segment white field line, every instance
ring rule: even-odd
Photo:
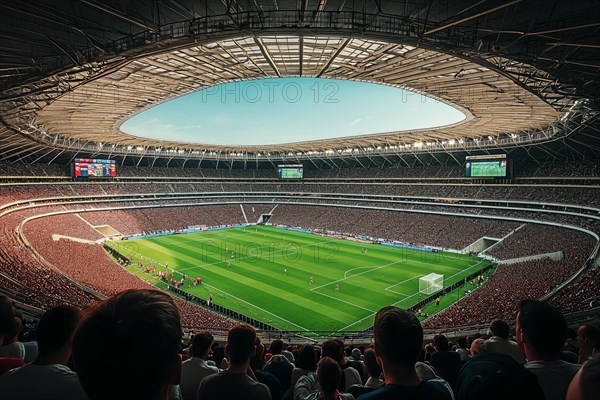
[[[413,277],[400,282],[390,286],[384,289],[384,290],[389,291],[387,290],[391,291],[391,287],[392,288],[396,286],[400,285],[407,282],[419,277],[421,277],[424,275],[417,275]],[[396,293],[395,291],[394,293]]]
[[[331,281],[325,284],[310,289],[310,291],[314,291],[321,288],[329,285],[335,283],[341,282],[346,280],[352,278],[383,268],[396,264],[404,262],[404,260],[398,260],[400,261],[396,261],[380,266],[376,267],[372,267],[369,270],[352,275],[348,277],[346,275],[347,272],[352,270],[353,269],[346,271],[345,276],[345,277],[338,280]],[[355,269],[357,268],[352,268]]]
[[[214,286],[203,283],[203,286],[207,287],[212,288],[216,291],[223,293],[230,297],[247,304],[265,313],[275,317],[292,325],[302,329],[303,330],[308,332],[312,332],[312,331],[277,315],[271,312],[242,299],[227,292]]]
[[[376,313],[377,312],[373,312],[373,313],[354,322],[342,328],[335,333],[340,332],[345,330],[369,318],[372,318]],[[480,260],[480,261],[474,264],[470,265],[466,268],[459,272],[449,277],[448,279],[450,279],[458,275],[463,271],[467,271],[473,267],[478,265],[482,263],[482,262],[487,260]],[[390,305],[394,306],[401,302],[418,295],[420,293],[416,293],[411,295],[392,304]]]
[[[338,301],[366,311],[372,312],[376,312],[375,311],[361,306],[347,301],[342,299],[337,298],[333,296],[323,293],[319,292],[315,292],[318,294]]]

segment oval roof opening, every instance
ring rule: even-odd
[[[269,145],[332,139],[419,129],[426,129],[466,122],[467,116],[456,107],[424,95],[392,86],[366,82],[317,78],[270,78],[225,83],[182,96],[147,109],[126,120],[120,128],[124,133],[145,138],[177,141],[185,143],[220,145]]]

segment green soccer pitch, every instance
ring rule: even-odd
[[[184,273],[188,278],[182,289],[206,300],[213,294],[213,302],[283,330],[299,331],[308,334],[319,332],[359,331],[370,327],[376,310],[388,304],[408,308],[422,299],[418,292],[419,278],[433,272],[444,275],[444,285],[449,286],[484,267],[490,262],[473,256],[442,252],[435,253],[372,244],[364,244],[264,226],[249,227],[112,242],[111,246],[134,261],[127,269],[144,279],[162,288],[167,287],[152,274],[142,272],[137,264],[140,256],[148,264],[149,260],[159,263],[156,271],[164,271],[164,263],[168,264],[169,280],[173,269],[178,282]],[[192,285],[192,278],[202,278],[202,285]],[[443,300],[440,309],[451,303]]]
[[[506,167],[501,167],[497,161],[492,162],[473,162],[471,169],[471,177],[486,177],[488,176],[493,177],[506,177]]]

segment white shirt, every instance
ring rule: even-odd
[[[568,363],[562,360],[554,361],[533,361],[525,364],[526,368],[537,375],[539,383],[545,395],[547,400],[565,400],[569,385],[574,376],[580,369],[582,365]]]
[[[492,336],[485,342],[486,346],[486,353],[499,353],[508,355],[520,364],[524,364],[526,361],[525,356],[521,350],[518,347],[516,343],[507,339],[496,336]]]
[[[0,357],[4,357],[17,358],[23,360],[25,357],[25,348],[23,343],[19,342],[14,342],[4,346],[0,346]]]
[[[180,388],[183,400],[195,400],[198,389],[202,379],[219,371],[220,370],[216,367],[208,365],[204,359],[197,357],[193,357],[182,363],[182,372]]]

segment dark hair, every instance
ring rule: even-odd
[[[330,357],[338,363],[341,363],[343,356],[343,346],[340,346],[339,340],[332,339],[327,341],[322,344],[321,353],[322,358],[326,357]]]
[[[449,347],[449,343],[447,338],[444,335],[440,334],[434,336],[433,341],[434,345],[437,349],[437,351],[448,351]]]
[[[62,305],[53,308],[45,312],[39,321],[36,329],[36,333],[38,348],[40,354],[47,354],[60,349],[71,340],[73,334],[81,318],[81,314],[79,310],[72,306],[66,305]]]
[[[582,324],[581,327],[584,327],[583,336],[589,340],[591,342],[598,346],[600,345],[600,328],[596,326],[587,324]]]
[[[255,329],[251,326],[247,324],[238,324],[231,328],[228,333],[228,337],[226,349],[231,364],[238,365],[248,361],[254,352],[255,349],[256,335]]]
[[[364,360],[368,373],[371,377],[378,378],[380,377],[382,372],[381,367],[378,363],[376,357],[375,352],[372,348],[367,348],[364,353]]]
[[[413,313],[394,306],[388,306],[379,310],[376,315],[373,328],[375,349],[377,353],[382,359],[390,364],[413,368],[419,354],[423,341],[423,332],[421,324]]]
[[[510,329],[508,323],[503,320],[499,319],[497,319],[492,322],[490,326],[490,330],[494,336],[496,336],[507,339],[509,337]]]
[[[566,340],[567,336],[567,324],[561,312],[553,306],[547,303],[537,300],[532,300],[528,299],[522,301],[519,305],[519,322],[521,330],[525,334],[530,345],[539,353],[544,356],[551,357],[555,357],[559,355]]]
[[[213,336],[209,331],[204,331],[194,335],[192,339],[192,345],[191,343],[192,348],[191,357],[202,357],[210,348],[214,340]]]
[[[270,346],[270,353],[274,355],[277,354],[281,354],[283,349],[283,341],[280,339],[274,339]]]
[[[84,316],[73,337],[73,358],[80,382],[90,400],[111,399],[143,400],[153,398],[169,383],[173,366],[178,359],[182,333],[179,310],[170,295],[160,290],[127,290],[93,305],[84,312]],[[119,389],[115,390],[114,382],[120,382]]]
[[[463,337],[462,337],[458,339],[457,342],[458,347],[462,349],[466,349],[468,348],[467,339]]]
[[[316,371],[317,359],[314,347],[309,344],[305,344],[301,349],[298,354],[296,362],[297,367],[307,371]]]
[[[338,362],[329,357],[324,357],[318,362],[317,367],[317,375],[319,383],[321,390],[325,393],[332,393],[336,391],[340,383],[342,374],[341,369]]]
[[[16,323],[15,318],[15,311],[11,301],[7,296],[3,296],[0,300],[0,336],[13,337]]]

